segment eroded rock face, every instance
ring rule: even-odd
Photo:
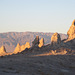
[[[32,46],[38,46],[39,42],[39,36],[36,36],[36,37],[32,43]]]
[[[61,39],[59,34],[58,33],[54,33],[51,38],[51,45],[56,45],[61,43]]]
[[[41,47],[44,46],[44,38],[41,38],[40,42],[39,40],[39,45],[37,46]]]
[[[73,20],[72,24],[67,33],[68,37],[68,39],[74,39],[75,37],[75,20]]]
[[[6,53],[5,45],[4,47],[3,45],[0,49],[0,55],[5,55]]]

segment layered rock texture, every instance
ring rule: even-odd
[[[40,42],[39,40],[39,45],[37,46],[41,47],[44,46],[44,38],[41,38]]]
[[[51,38],[51,45],[56,45],[61,43],[61,39],[59,34],[57,32],[53,34]]]
[[[36,36],[36,37],[32,43],[32,46],[38,46],[39,42],[39,36]]]

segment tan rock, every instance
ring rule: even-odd
[[[0,49],[0,56],[3,55],[3,57],[6,53],[5,45],[4,47],[3,45]]]
[[[21,51],[21,47],[19,43],[18,43],[14,51],[14,54],[16,54]]]
[[[40,42],[39,40],[39,45],[37,46],[41,47],[44,46],[44,38],[41,38]]]
[[[30,44],[31,43],[27,42],[26,41],[25,48],[30,48]]]
[[[58,33],[54,33],[51,38],[51,45],[56,45],[61,43],[61,39],[59,34]]]
[[[28,42],[26,42],[26,44],[21,46],[21,51],[25,50],[26,48],[30,48],[30,43]]]
[[[75,20],[73,20],[72,24],[67,33],[68,37],[68,39],[74,39],[75,37]]]
[[[32,43],[32,46],[38,46],[39,42],[39,36],[36,36],[36,37]]]
[[[19,43],[17,45],[13,53],[15,54],[19,53],[23,51],[27,48],[30,48],[30,43],[28,42],[26,42],[26,44],[21,46]]]
[[[21,47],[21,51],[25,50],[25,45],[22,45]]]

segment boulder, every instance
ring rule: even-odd
[[[51,38],[51,45],[57,45],[61,43],[61,39],[59,34],[57,32],[53,34]]]

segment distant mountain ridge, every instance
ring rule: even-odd
[[[18,42],[19,43],[22,45],[26,43],[26,42],[30,42],[30,45],[32,45],[32,42],[37,35],[40,37],[38,38],[44,38],[45,44],[50,44],[51,40],[50,40],[52,35],[54,34],[50,32],[49,33],[39,32],[9,32],[5,33],[0,33],[0,48],[2,45],[5,46],[7,52],[13,52]],[[62,40],[67,38],[67,35],[66,34],[62,34],[60,32],[60,34]]]

